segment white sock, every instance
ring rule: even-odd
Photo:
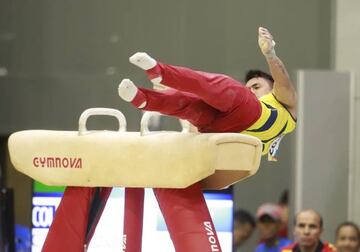
[[[156,77],[150,80],[154,85],[164,85],[160,82],[162,81],[162,77],[160,76],[158,77]]]
[[[146,53],[142,52],[137,52],[129,58],[130,63],[131,63],[143,69],[144,70],[148,70],[156,66],[157,63],[156,60],[151,57]]]
[[[146,102],[145,100],[140,106],[137,107],[141,109],[145,107],[147,103]]]
[[[154,82],[153,83],[153,89],[158,91],[162,91],[170,88],[168,88],[168,87],[160,83]]]

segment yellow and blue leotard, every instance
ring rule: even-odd
[[[259,99],[261,104],[262,110],[261,114],[258,120],[247,129],[240,133],[251,135],[256,137],[260,139],[263,143],[263,147],[262,154],[264,155],[269,152],[269,157],[274,155],[278,147],[278,144],[283,136],[291,132],[295,129],[296,125],[296,120],[292,116],[288,110],[276,99],[273,93],[268,94],[263,96]]]

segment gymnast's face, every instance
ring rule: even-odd
[[[246,87],[250,89],[251,92],[255,94],[257,98],[259,98],[271,92],[273,84],[268,80],[262,77],[255,77],[251,79],[246,83]]]

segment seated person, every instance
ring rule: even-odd
[[[344,222],[339,225],[336,230],[335,244],[339,252],[359,252],[360,250],[360,230],[358,226],[355,223],[351,222]]]
[[[257,225],[260,235],[261,243],[256,247],[255,252],[280,252],[281,248],[291,243],[291,241],[285,238],[282,238],[278,236],[279,231],[281,227],[281,209],[279,205],[271,203],[265,203],[259,207],[256,215],[257,219]]]
[[[236,252],[243,244],[246,241],[251,237],[256,226],[256,224],[253,216],[247,211],[243,209],[238,209],[234,214],[234,220],[233,241],[233,251]]]
[[[282,248],[281,252],[336,252],[337,250],[334,245],[327,242],[321,240],[321,236],[323,231],[323,219],[319,213],[312,209],[303,210],[296,214],[295,219],[294,235],[296,242],[289,245],[289,246]]]

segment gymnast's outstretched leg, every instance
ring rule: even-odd
[[[125,79],[120,83],[118,93],[126,101],[130,102],[135,106],[148,111],[157,111],[163,114],[176,117],[182,119],[187,120],[198,128],[200,131],[212,123],[219,111],[207,104],[195,95],[183,92],[173,89],[168,89],[163,91],[159,91],[138,87],[129,79]]]
[[[130,62],[146,71],[150,80],[155,83],[160,83],[172,88],[185,92],[193,93],[199,97],[205,102],[211,106],[223,112],[227,112],[239,106],[258,106],[259,103],[257,98],[244,85],[230,77],[222,74],[208,73],[200,71],[196,71],[189,68],[169,65],[158,62],[147,54],[145,53],[137,53],[130,57]]]

